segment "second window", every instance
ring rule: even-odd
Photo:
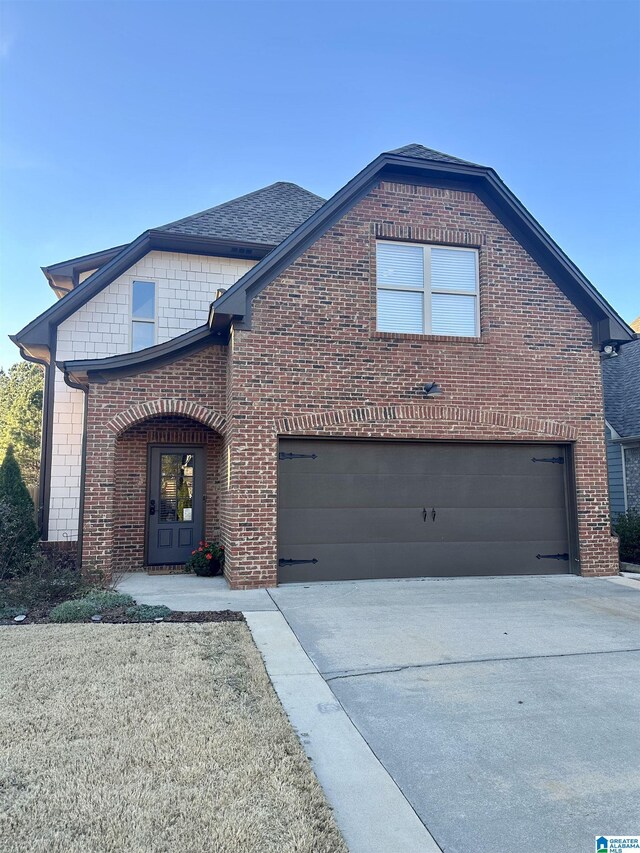
[[[378,241],[376,256],[377,280],[377,330],[382,331],[415,334],[479,337],[478,253],[476,249],[456,248],[418,244]]]

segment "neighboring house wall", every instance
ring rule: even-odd
[[[625,492],[625,479],[623,453],[621,445],[611,440],[618,437],[617,433],[607,423],[606,432],[606,441],[608,476],[610,503],[610,511],[613,519],[617,515],[626,511]]]
[[[472,193],[385,182],[376,187],[253,301],[252,330],[235,332],[231,367],[233,386],[226,418],[232,507],[226,534],[228,569],[236,586],[258,586],[276,581],[277,471],[277,435],[319,435],[370,438],[477,440],[575,440],[578,522],[583,573],[595,575],[616,572],[617,544],[610,535],[602,399],[593,389],[601,388],[600,357],[593,347],[591,326],[487,208]],[[380,333],[375,330],[375,234],[388,238],[480,247],[481,339]],[[425,402],[421,386],[436,380],[445,392],[443,398]]]
[[[156,282],[157,318],[156,343],[162,343],[206,322],[210,305],[218,289],[228,287],[254,265],[254,261],[153,251],[148,254],[58,326],[56,360],[99,358],[130,352],[130,300],[131,284],[135,279]],[[83,392],[65,385],[62,372],[56,369],[53,424],[51,493],[49,523],[49,540],[73,540],[77,538],[83,421]]]
[[[636,510],[640,512],[640,445],[626,447],[624,450],[627,494],[627,508]]]

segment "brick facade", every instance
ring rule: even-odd
[[[132,438],[117,438],[119,413],[154,400],[175,400],[162,411],[176,415],[175,399],[195,403],[221,417],[211,445],[217,458],[218,522],[227,552],[227,577],[234,588],[276,584],[277,435],[295,435],[390,439],[509,440],[573,442],[582,574],[601,575],[617,573],[617,541],[610,536],[599,355],[591,343],[591,326],[474,194],[430,187],[381,182],[253,301],[251,330],[236,329],[228,349],[213,347],[156,371],[90,388],[84,562],[126,563],[125,551],[113,545],[113,495],[118,494],[133,451],[161,429],[157,408],[147,410],[154,424],[132,428]],[[375,329],[375,236],[479,248],[481,335],[479,339],[378,333]],[[445,396],[426,402],[421,387],[429,380],[437,380]]]

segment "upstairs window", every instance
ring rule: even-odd
[[[156,343],[156,286],[154,282],[134,281],[132,285],[131,300],[131,350],[136,351],[152,346]]]
[[[377,272],[377,330],[400,333],[479,337],[478,274],[478,253],[476,249],[457,248],[378,241],[376,262]]]

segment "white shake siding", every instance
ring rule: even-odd
[[[153,251],[149,253],[61,324],[58,328],[56,361],[99,358],[130,352],[130,305],[131,283],[135,280],[153,281],[156,285],[157,322],[156,343],[163,343],[206,322],[210,305],[218,288],[230,286],[254,265],[255,261]],[[56,369],[54,398],[49,539],[57,541],[77,539],[79,504],[82,434],[83,430],[83,392],[66,385],[62,372]]]

